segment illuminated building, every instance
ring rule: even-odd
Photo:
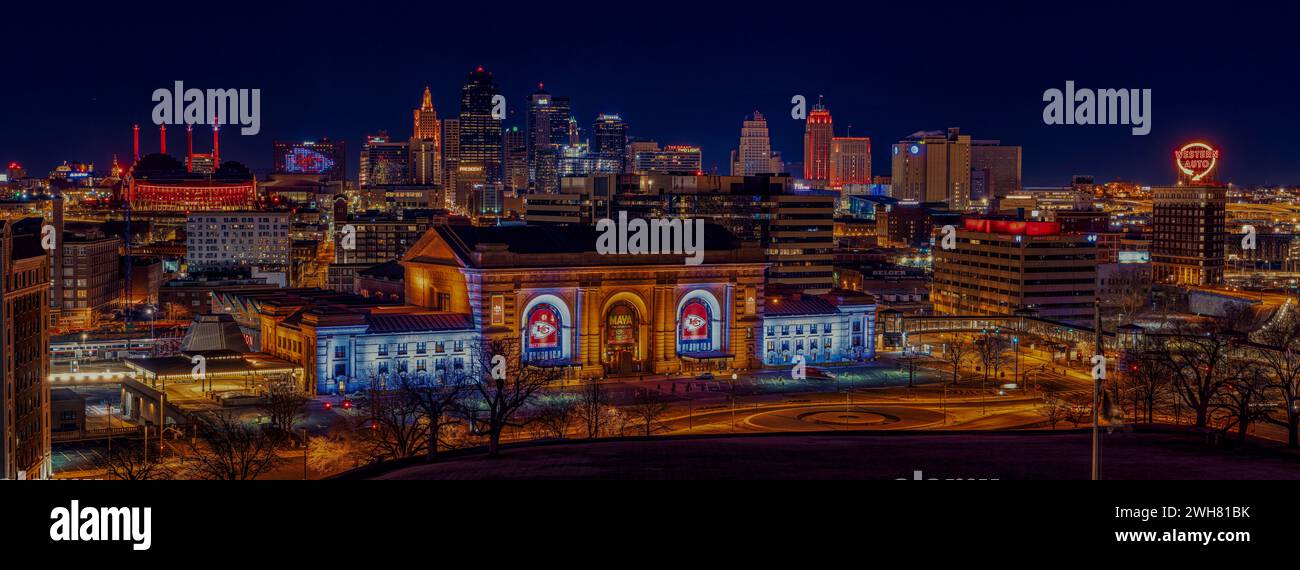
[[[871,142],[869,137],[833,137],[831,141],[830,162],[830,176],[829,183],[831,188],[839,189],[849,185],[865,185],[871,182]]]
[[[83,327],[88,328],[96,325],[97,317],[105,315],[113,307],[120,304],[124,284],[120,271],[122,240],[117,237],[107,237],[99,227],[91,227],[82,232],[66,231],[63,240],[61,256],[62,267],[58,268],[55,278],[60,281],[58,289],[62,293],[57,320],[59,328]]]
[[[0,230],[0,272],[5,277],[0,282],[3,299],[0,309],[3,332],[0,336],[0,343],[6,362],[0,374],[4,384],[0,388],[0,466],[0,479],[46,479],[52,477],[50,387],[49,383],[50,349],[48,322],[50,276],[47,256],[40,243],[41,220],[33,218],[21,222],[3,221]]]
[[[442,184],[443,178],[442,153],[442,129],[432,102],[430,90],[426,85],[422,98],[421,106],[413,111],[413,133],[409,143],[409,169],[410,182],[419,185]]]
[[[820,296],[792,293],[769,292],[764,307],[761,345],[764,365],[773,366],[789,365],[795,356],[803,356],[807,364],[816,364],[867,360],[875,356],[876,301],[871,295],[839,290]]]
[[[916,248],[928,246],[935,227],[942,227],[948,225],[961,225],[962,213],[949,211],[943,203],[920,203],[888,199],[888,202],[872,200],[868,201],[877,203],[873,213],[876,222],[877,244],[884,247],[895,247]]]
[[[736,176],[756,175],[766,173],[780,173],[783,168],[775,167],[775,162],[779,162],[779,158],[772,153],[767,122],[763,115],[758,111],[754,111],[753,115],[742,122],[742,129],[738,149],[732,157],[731,166],[731,175]]]
[[[334,262],[328,267],[327,286],[331,290],[350,293],[355,292],[355,277],[358,271],[383,263],[398,259],[423,235],[436,219],[430,211],[418,212],[404,212],[402,216],[350,216],[346,222],[336,222],[337,229],[348,225],[353,231],[351,247],[346,247],[343,231],[337,232],[334,239]]]
[[[367,136],[366,142],[362,149],[360,160],[359,186],[394,184],[405,184],[413,180],[415,173],[411,170],[418,165],[414,159],[416,151],[412,148],[412,144],[425,144],[422,140],[413,138],[410,142],[392,142],[385,131],[375,135]],[[429,175],[426,169],[425,176]]]
[[[962,315],[1009,315],[1022,308],[1034,310],[1041,317],[1054,320],[1087,320],[1092,318],[1096,287],[1096,245],[1088,235],[1062,234],[1058,223],[978,218],[965,218],[963,226],[955,230],[955,243],[952,249],[934,247],[931,297],[935,313]]]
[[[505,130],[504,135],[505,168],[504,189],[511,192],[522,193],[527,191],[529,175],[528,164],[528,150],[526,133],[516,126]]]
[[[803,178],[814,187],[824,188],[829,184],[831,176],[831,141],[834,136],[833,121],[829,110],[819,102],[808,113],[805,124]]]
[[[1191,143],[1175,151],[1175,162],[1179,180],[1176,186],[1152,187],[1153,214],[1152,223],[1153,234],[1151,251],[1154,279],[1157,283],[1196,286],[1221,284],[1224,280],[1227,196],[1225,187],[1217,183],[1216,176],[1220,152],[1204,143]]]
[[[695,175],[702,171],[702,153],[700,147],[684,145],[669,145],[661,150],[649,151],[641,151],[636,154],[635,160],[637,172],[648,173],[683,174]]]
[[[566,369],[568,377],[592,378],[626,375],[738,370],[755,367],[759,360],[755,353],[762,316],[764,259],[760,249],[737,240],[720,227],[707,224],[702,243],[706,249],[702,265],[686,265],[683,255],[601,255],[594,250],[598,232],[592,227],[524,226],[479,227],[438,225],[405,256],[407,302],[421,308],[463,315],[486,340],[502,338],[520,342],[523,358],[534,365]]]
[[[1018,146],[1003,146],[998,140],[972,140],[970,147],[970,166],[974,176],[978,173],[985,183],[981,189],[975,189],[973,178],[969,198],[973,203],[985,199],[992,201],[995,197],[1019,194],[1022,187],[1022,148]]]
[[[543,86],[539,83],[538,90],[531,95],[528,101],[526,132],[527,156],[530,180],[536,192],[553,193],[559,190],[559,173],[560,147],[567,142],[568,121],[571,113],[569,98],[553,96],[544,90]]]
[[[638,168],[636,157],[640,152],[657,152],[661,150],[660,146],[657,142],[650,140],[633,140],[628,143],[626,162],[629,173],[645,174],[646,172]]]
[[[271,267],[286,268],[290,261],[289,212],[245,211],[223,211],[219,212],[196,212],[188,215],[186,224],[187,264],[191,271],[198,271],[238,266]]]
[[[241,164],[228,162],[212,175],[187,172],[182,164],[174,158],[161,154],[152,154],[144,157],[134,166],[128,180],[128,196],[133,210],[145,212],[178,212],[243,210],[257,206],[256,193],[256,180]]]
[[[445,202],[444,207],[452,209],[455,204],[454,199],[458,181],[457,177],[460,165],[460,123],[459,119],[450,118],[443,121],[443,175],[442,179]]]
[[[346,159],[346,145],[344,141],[332,141],[325,139],[319,141],[293,142],[274,141],[273,174],[302,174],[321,175],[325,181],[338,181],[347,180]]]
[[[969,207],[971,188],[971,139],[969,135],[961,135],[958,128],[950,128],[946,133],[941,131],[917,132],[892,147],[892,196],[900,199],[921,202],[944,202],[953,210],[964,211]]]
[[[596,119],[593,128],[593,145],[590,151],[596,160],[597,168],[596,172],[621,173],[626,172],[627,123],[617,114],[599,114]]]
[[[462,176],[469,168],[478,173],[482,183],[500,185],[503,175],[502,127],[500,118],[493,118],[494,98],[500,93],[493,82],[491,74],[480,66],[470,73],[467,82],[462,89],[461,105],[459,119],[459,172]],[[458,178],[456,187],[458,195],[465,182]]]

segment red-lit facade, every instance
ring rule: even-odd
[[[138,181],[131,179],[129,198],[133,209],[139,211],[180,212],[211,211],[230,211],[251,209],[257,206],[255,180],[227,183],[210,181],[156,182]]]
[[[806,125],[804,145],[804,179],[815,185],[822,186],[829,184],[831,176],[831,149],[833,134],[833,123],[830,111],[818,103],[809,113],[806,120]]]

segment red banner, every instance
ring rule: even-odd
[[[707,340],[709,336],[709,314],[706,305],[697,299],[690,301],[684,306],[681,317],[681,340]]]
[[[554,309],[548,305],[543,305],[535,308],[531,313],[528,320],[529,348],[554,348],[558,346],[558,335],[560,324]]]

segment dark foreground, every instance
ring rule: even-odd
[[[913,479],[919,470],[925,479],[1088,479],[1090,471],[1091,433],[1082,431],[987,433],[846,433],[799,435],[696,437],[561,443],[506,448],[499,459],[476,455],[448,457],[434,464],[414,463],[383,470],[369,469],[346,477],[411,480],[440,479]],[[1103,435],[1103,479],[1300,479],[1300,455],[1282,450],[1256,447],[1240,452],[1208,444],[1206,435],[1172,431],[1138,431]]]

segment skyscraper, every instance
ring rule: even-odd
[[[559,187],[558,169],[561,147],[568,143],[568,120],[570,116],[570,103],[568,97],[554,97],[544,90],[543,86],[539,83],[539,89],[529,97],[526,129],[528,162],[530,180],[536,192],[551,193],[558,191]]]
[[[803,178],[815,187],[824,187],[828,185],[830,180],[830,162],[831,140],[833,136],[833,121],[829,111],[820,101],[809,113],[806,119],[806,126],[804,140],[804,172]]]
[[[614,173],[621,173],[626,172],[627,124],[618,114],[599,114],[593,126],[594,140],[590,152],[596,159],[612,168]]]
[[[969,135],[961,135],[959,129],[951,128],[946,131],[921,131],[913,134],[893,146],[891,175],[894,198],[924,202],[944,202],[953,210],[963,211],[969,208],[971,187],[971,139]]]
[[[409,147],[409,174],[411,183],[423,185],[441,184],[443,179],[442,156],[442,134],[436,111],[433,105],[429,88],[426,85],[420,107],[413,110],[413,132]]]
[[[1175,152],[1175,162],[1178,172],[1178,185],[1152,188],[1153,205],[1151,255],[1153,277],[1156,283],[1193,286],[1222,284],[1224,280],[1226,229],[1226,187],[1216,182],[1215,173],[1220,158],[1218,150],[1203,143],[1191,143]]]
[[[443,151],[443,185],[446,204],[449,209],[455,204],[455,191],[457,187],[459,166],[461,154],[460,149],[460,119],[447,119],[442,121],[444,146]]]
[[[528,184],[527,138],[525,132],[515,126],[505,130],[504,135],[505,167],[504,186],[505,190],[519,193],[527,191]]]
[[[869,137],[833,137],[831,145],[830,168],[830,187],[838,189],[848,185],[865,185],[871,182],[871,142]]]
[[[737,154],[733,162],[731,175],[736,176],[751,176],[763,173],[772,173],[772,155],[768,127],[766,120],[760,112],[754,111],[752,117],[743,121],[741,135]]]
[[[50,282],[49,260],[40,243],[42,220],[30,218],[25,220],[0,222],[0,270],[5,276],[0,285],[3,295],[0,343],[8,363],[0,371],[0,416],[5,420],[0,425],[0,479],[46,479],[52,475],[50,386],[48,377],[50,362],[48,318]]]
[[[1018,146],[1003,146],[999,140],[972,140],[971,145],[971,165],[972,171],[981,175],[987,184],[981,193],[972,185],[971,202],[986,200],[992,203],[993,197],[1003,197],[1020,193],[1022,186],[1022,149]]]
[[[469,74],[467,82],[462,89],[459,132],[460,146],[460,173],[479,173],[485,183],[501,184],[503,173],[502,127],[500,119],[493,117],[494,98],[500,94],[490,74],[480,66]]]
[[[414,153],[408,144],[420,143],[422,139],[412,138],[410,143],[391,141],[386,132],[381,131],[378,135],[368,135],[362,150],[360,160],[360,172],[358,178],[359,185],[363,187],[377,185],[405,184],[413,178],[410,169],[416,165],[411,159]]]

